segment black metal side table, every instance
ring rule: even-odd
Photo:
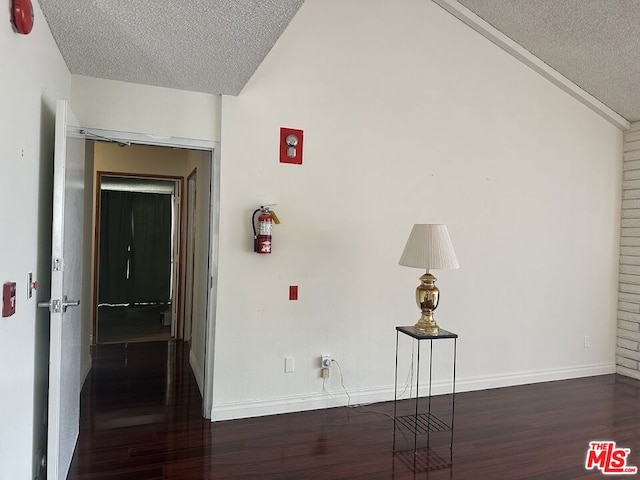
[[[449,432],[449,459],[451,464],[452,456],[455,404],[455,378],[456,366],[457,334],[441,329],[438,335],[431,335],[420,333],[412,326],[397,326],[396,331],[396,356],[395,375],[393,452],[411,450],[396,448],[396,434],[401,429],[413,435],[413,449],[414,455],[419,448],[418,443],[419,438],[426,437],[426,448],[430,448],[430,435],[434,432]],[[432,411],[432,384],[433,362],[433,342],[439,340],[453,340],[453,349],[452,380],[450,414],[436,416]],[[415,369],[415,397],[411,394],[407,402],[413,402],[410,409],[406,409],[406,402],[402,402],[404,407],[400,413],[398,394],[398,347],[400,334],[410,336],[417,345],[417,357],[414,366],[413,361],[411,368]],[[420,396],[420,365],[421,345],[426,340],[429,345],[429,357],[427,391],[426,395]]]

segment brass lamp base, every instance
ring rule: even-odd
[[[438,335],[440,329],[433,317],[433,312],[437,307],[439,300],[439,290],[435,285],[436,277],[427,272],[420,277],[421,283],[416,289],[416,302],[422,313],[420,318],[414,327],[418,332],[429,335]]]
[[[439,335],[440,328],[437,324],[433,318],[432,311],[427,314],[423,314],[418,321],[414,326],[415,330],[419,332],[428,335]]]

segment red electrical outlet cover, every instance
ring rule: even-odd
[[[2,317],[9,317],[15,313],[16,293],[16,282],[7,282],[3,284],[3,296]]]
[[[280,132],[280,163],[298,164],[302,164],[303,142],[303,131],[289,128],[281,127]]]
[[[289,286],[289,300],[298,300],[298,286],[296,285],[293,285]]]

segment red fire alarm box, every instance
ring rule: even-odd
[[[300,130],[282,127],[280,130],[280,163],[302,164],[303,138],[303,130]]]
[[[2,317],[9,317],[15,313],[16,299],[16,282],[7,282],[3,284],[3,298]]]
[[[11,20],[17,33],[24,34],[28,34],[32,31],[34,20],[34,12],[31,0],[12,0],[11,11]]]

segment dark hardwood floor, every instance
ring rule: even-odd
[[[97,338],[99,344],[116,343],[127,343],[140,342],[167,341],[171,339],[171,325],[164,325],[162,313],[171,311],[171,305],[144,305],[112,306],[102,305],[98,307],[97,324]]]
[[[456,400],[455,433],[451,467],[444,467],[449,457],[446,441],[434,441],[431,452],[421,451],[417,454],[392,454],[393,403],[385,403],[353,408],[339,408],[212,423],[201,418],[201,402],[198,389],[188,364],[188,350],[182,342],[170,342],[100,345],[95,352],[93,369],[82,392],[81,432],[69,476],[70,480],[86,480],[299,479],[541,479],[624,478],[586,470],[584,466],[589,440],[615,440],[618,446],[631,448],[627,465],[640,466],[640,382],[615,375],[610,375],[458,394]],[[434,408],[446,408],[448,397],[436,397]]]

